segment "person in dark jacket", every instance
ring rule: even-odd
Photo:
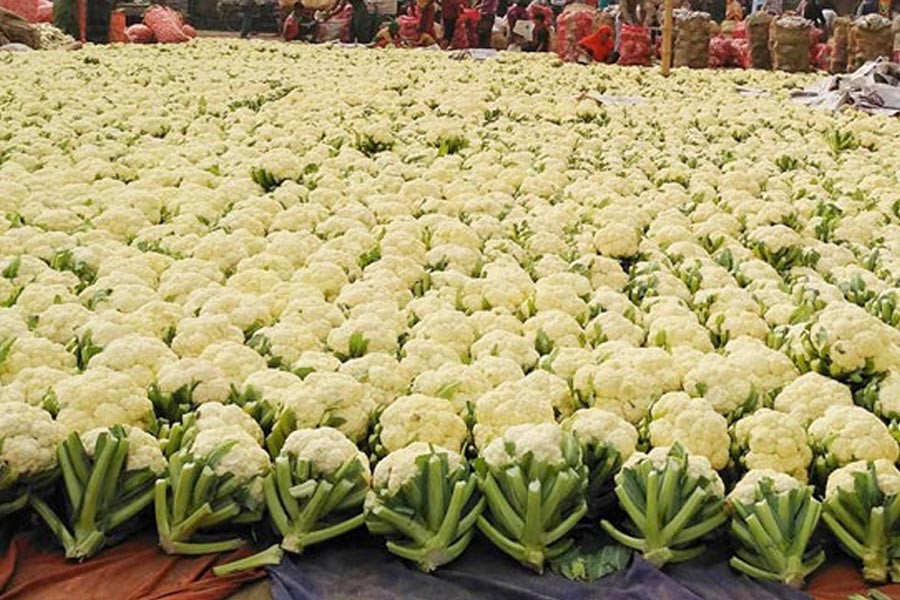
[[[240,5],[242,13],[242,22],[240,34],[240,37],[246,39],[250,37],[251,31],[252,29],[255,4],[254,0],[241,0]]]
[[[826,21],[820,0],[806,0],[802,15],[806,19],[813,22],[817,28],[824,30],[826,27]]]
[[[550,33],[546,23],[546,16],[541,12],[537,12],[533,17],[534,25],[532,36],[532,42],[529,43],[522,49],[527,52],[549,52]]]

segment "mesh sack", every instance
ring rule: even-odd
[[[0,7],[17,14],[30,23],[38,23],[39,0],[0,0]]]
[[[773,21],[770,33],[770,40],[773,68],[788,72],[804,72],[810,69],[810,36],[811,22],[799,16],[786,16]]]
[[[152,6],[145,12],[143,21],[152,31],[157,42],[165,44],[168,43],[180,43],[189,41],[189,38],[183,33],[181,18],[176,12],[168,8],[160,6]]]
[[[756,12],[748,16],[745,20],[750,59],[750,67],[758,69],[770,69],[772,65],[769,44],[769,32],[772,21],[772,17],[766,13]]]
[[[713,38],[709,41],[709,68],[728,68],[733,62],[733,49],[731,44],[731,40],[723,35],[720,35]]]
[[[828,69],[830,73],[842,73],[846,72],[848,64],[849,40],[851,21],[849,17],[839,17],[835,19],[832,28],[832,34],[828,43],[830,50],[829,66]]]
[[[197,37],[197,32],[195,28],[189,24],[185,24],[182,28],[185,35],[190,38],[193,39]]]
[[[53,12],[54,8],[53,3],[47,0],[40,0],[38,5],[37,20],[38,23],[53,23]]]
[[[708,13],[679,10],[675,12],[673,67],[706,68],[709,64],[710,24],[710,17]]]
[[[570,5],[560,15],[557,22],[557,54],[563,60],[569,62],[575,62],[580,54],[578,47],[579,41],[592,33],[595,29],[597,11],[585,5]]]
[[[619,55],[618,64],[626,66],[650,66],[651,62],[651,49],[649,29],[645,27],[623,24],[621,28],[619,47]]]
[[[881,57],[890,57],[893,51],[894,39],[891,23],[888,19],[877,14],[872,14],[856,19],[850,30],[849,45],[850,49],[849,56],[849,68],[854,71],[866,62]]]
[[[125,34],[126,40],[130,43],[144,44],[155,43],[155,38],[153,32],[149,27],[143,24],[135,24],[125,28]]]

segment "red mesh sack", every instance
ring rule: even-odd
[[[38,23],[54,23],[53,13],[54,9],[53,3],[47,0],[40,0],[38,7],[37,20]]]
[[[734,39],[732,42],[732,46],[735,64],[738,68],[747,69],[751,68],[751,57],[749,39]]]
[[[810,47],[810,62],[816,68],[825,71],[829,71],[831,64],[831,47],[825,43],[818,43]]]
[[[562,60],[573,63],[579,57],[578,42],[593,33],[595,21],[593,10],[582,9],[580,10],[566,10],[559,17],[557,24],[557,53]]]
[[[0,8],[3,8],[19,15],[30,23],[38,23],[39,0],[0,0]]]
[[[126,28],[125,31],[126,40],[130,43],[147,44],[155,42],[155,38],[152,30],[147,26],[143,24],[135,24]]]
[[[152,31],[157,42],[162,43],[178,43],[187,42],[190,38],[183,31],[180,17],[173,10],[160,6],[152,6],[145,12],[143,21]]]
[[[548,6],[537,4],[533,4],[528,9],[529,19],[534,20],[536,14],[540,13],[544,14],[545,20],[548,27],[552,27],[555,19],[552,9]]]
[[[650,66],[651,62],[651,57],[650,38],[649,31],[646,27],[623,24],[621,28],[619,50],[620,54],[618,64],[625,66]]]
[[[188,24],[182,25],[182,30],[187,37],[193,39],[197,37],[197,32],[195,28]]]
[[[733,48],[730,39],[720,35],[711,39],[709,43],[709,66],[712,68],[722,68],[731,67],[733,60]]]
[[[731,34],[731,39],[748,39],[747,28],[745,22],[742,21],[735,23],[732,29]]]
[[[822,30],[815,27],[810,28],[810,45],[813,46],[821,42],[822,34]]]

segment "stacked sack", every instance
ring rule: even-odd
[[[813,26],[810,30],[810,65],[817,69],[829,71],[830,63],[830,49],[827,43],[822,41],[823,31]]]
[[[706,68],[709,64],[710,24],[710,15],[704,12],[690,11],[680,9],[674,12],[675,23],[674,32],[675,30],[673,67]]]
[[[561,13],[557,21],[557,34],[558,38],[557,53],[562,60],[568,62],[575,62],[579,56],[578,44],[580,40],[594,32],[598,27],[598,10],[583,4],[571,4]]]
[[[849,17],[837,17],[832,26],[832,35],[828,42],[829,50],[829,72],[834,73],[842,73],[846,72],[848,64],[849,38],[850,34],[851,20]]]
[[[770,44],[773,67],[778,70],[789,72],[801,72],[808,71],[810,67],[810,34],[812,27],[811,22],[799,16],[784,16],[773,21],[770,32]]]
[[[890,57],[893,51],[894,39],[890,20],[878,14],[870,14],[856,19],[851,28],[849,40],[850,50],[850,69],[855,70],[860,67],[866,62],[881,57]]]
[[[745,20],[749,50],[749,67],[757,69],[770,69],[772,65],[769,44],[769,35],[772,22],[772,17],[766,13],[759,11],[749,15]]]

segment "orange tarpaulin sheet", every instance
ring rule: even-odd
[[[826,567],[816,572],[812,577],[806,590],[815,600],[847,600],[848,596],[855,594],[864,594],[873,587],[890,598],[900,600],[900,584],[891,584],[879,587],[867,585],[863,580],[858,565],[842,557],[834,560],[830,560]]]
[[[233,594],[245,583],[266,576],[263,570],[250,571],[225,577],[214,577],[211,567],[248,555],[250,550],[244,549],[222,555],[208,555],[195,557],[167,556],[157,549],[155,537],[143,535],[107,549],[84,563],[67,561],[59,549],[36,544],[28,534],[19,534],[12,541],[4,556],[0,557],[0,600],[24,600],[29,599],[54,600],[224,600]]]

